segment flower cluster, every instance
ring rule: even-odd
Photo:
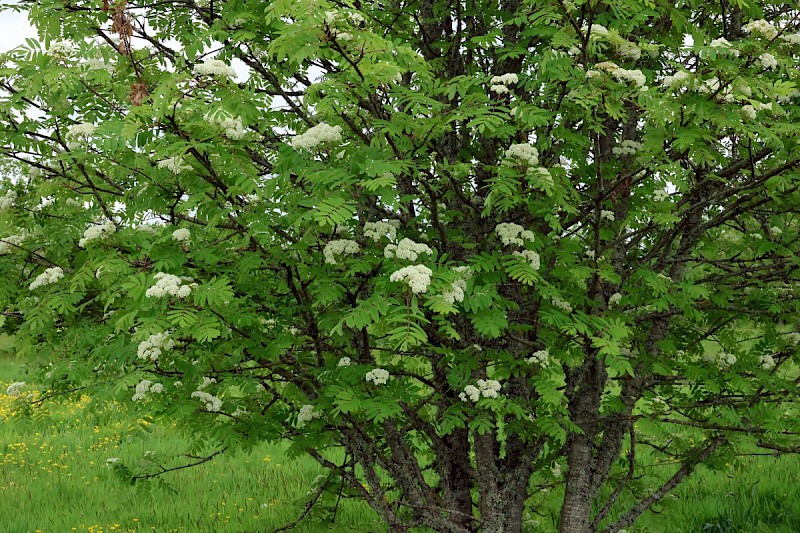
[[[664,77],[661,83],[662,86],[666,88],[670,88],[682,86],[690,79],[691,75],[688,71],[679,70],[673,75]]]
[[[162,160],[157,163],[158,168],[163,168],[168,170],[175,174],[180,174],[183,170],[188,170],[192,167],[184,164],[183,158],[179,156],[173,157]]]
[[[95,130],[95,126],[90,123],[79,123],[71,126],[65,134],[65,139],[67,142],[67,148],[72,149],[79,147],[81,144],[86,143],[93,134]]]
[[[526,361],[531,364],[535,364],[541,366],[548,366],[550,358],[550,355],[547,349],[543,349],[537,351],[533,353],[531,357],[527,358]]]
[[[29,290],[33,290],[41,286],[53,284],[59,281],[64,275],[63,270],[59,267],[52,267],[47,269],[36,278],[34,280],[29,286]]]
[[[391,274],[390,281],[395,282],[406,282],[414,294],[425,293],[431,281],[432,271],[427,267],[423,265],[412,265],[400,269]]]
[[[314,405],[305,405],[300,408],[297,418],[297,423],[298,427],[302,427],[314,419],[320,418],[321,414],[319,411],[314,411]]]
[[[466,280],[460,279],[454,282],[449,290],[442,292],[442,298],[450,304],[454,304],[456,302],[462,302],[464,301],[466,286]]]
[[[354,241],[345,239],[341,239],[339,240],[333,240],[327,243],[323,250],[323,254],[325,258],[325,263],[333,265],[337,264],[336,257],[346,254],[351,255],[358,253],[360,249],[358,243]]]
[[[606,220],[610,222],[614,222],[615,220],[615,215],[613,211],[607,210],[601,210],[600,215],[600,219],[602,220]]]
[[[740,52],[734,48],[731,43],[724,38],[713,39],[708,45],[713,48],[717,48],[729,53],[735,57],[739,57]]]
[[[397,230],[399,226],[399,221],[393,220],[386,222],[382,221],[374,222],[366,222],[364,225],[363,232],[364,236],[371,239],[376,242],[379,242],[381,238],[388,236],[390,241],[394,241],[396,238]]]
[[[412,261],[416,261],[420,254],[432,255],[432,249],[428,246],[422,243],[417,243],[410,239],[404,237],[397,245],[389,244],[384,248],[384,256],[387,258],[392,258],[403,259]]]
[[[737,358],[734,354],[725,352],[721,352],[717,354],[705,353],[701,359],[706,362],[718,364],[722,369],[726,369],[736,363]]]
[[[78,241],[78,246],[84,249],[89,242],[100,239],[104,239],[116,232],[116,225],[112,222],[108,222],[106,223],[93,225],[86,229],[82,238]]]
[[[352,363],[351,358],[346,356],[341,358],[340,359],[337,364],[337,367],[350,366]]]
[[[219,412],[222,406],[222,400],[219,398],[209,393],[199,390],[197,390],[191,393],[191,398],[196,398],[205,404],[205,409],[210,412]]]
[[[214,116],[207,114],[205,117],[207,121],[216,125],[223,130],[225,137],[234,140],[239,140],[245,137],[247,130],[245,129],[241,118],[231,116],[225,113],[220,113]]]
[[[762,369],[766,370],[770,370],[774,368],[776,364],[772,355],[768,354],[759,357],[759,363]]]
[[[612,148],[612,153],[616,155],[635,155],[638,151],[642,149],[642,145],[638,142],[630,140],[623,140],[620,144]]]
[[[778,69],[778,62],[774,55],[770,53],[763,53],[757,58],[762,67],[766,69],[773,70]]]
[[[290,144],[291,148],[311,150],[319,144],[328,143],[336,143],[341,141],[342,128],[339,126],[331,126],[323,122],[309,129],[305,133],[297,135],[291,139]]]
[[[162,272],[157,272],[154,277],[157,281],[155,285],[147,289],[145,296],[149,298],[153,297],[158,298],[168,295],[183,298],[187,297],[191,293],[192,285],[182,285],[183,281],[180,277]]]
[[[518,75],[514,73],[509,73],[499,76],[495,76],[490,79],[490,90],[498,95],[508,93],[510,85],[516,85],[518,82]]]
[[[71,54],[73,50],[73,44],[69,41],[65,40],[61,40],[52,42],[46,53],[52,57],[59,59],[68,58]]]
[[[189,229],[185,228],[180,228],[172,232],[172,238],[179,242],[188,242],[191,238],[191,234]]]
[[[4,196],[0,196],[0,211],[4,210],[9,209],[14,206],[17,197],[16,192],[12,190],[7,190]]]
[[[566,301],[558,297],[552,297],[551,304],[555,307],[567,313],[571,313],[573,309],[571,305]]]
[[[772,40],[776,38],[778,34],[778,29],[769,22],[763,19],[759,19],[750,22],[744,25],[742,29],[746,32],[759,34],[769,40]]]
[[[22,381],[12,383],[7,387],[6,391],[6,395],[13,397],[17,397],[20,396],[22,388],[26,385],[26,382]]]
[[[467,385],[462,393],[459,394],[459,398],[464,402],[469,401],[476,403],[480,398],[482,396],[486,398],[497,398],[501,389],[501,384],[495,380],[485,380],[481,379],[476,382],[477,386],[473,385]]]
[[[533,270],[538,271],[540,267],[540,258],[539,254],[533,251],[529,250],[524,250],[522,251],[515,251],[513,255],[520,257],[526,260],[530,265]]]
[[[137,355],[139,359],[154,361],[155,363],[165,350],[170,350],[175,346],[175,342],[170,337],[168,332],[161,332],[163,333],[152,334],[144,341],[139,344],[137,351]]]
[[[211,58],[206,58],[203,62],[196,64],[193,69],[193,74],[197,76],[204,75],[216,75],[232,77],[236,76],[235,70],[230,66],[220,60]]]
[[[522,144],[513,144],[506,150],[505,155],[507,157],[524,163],[530,166],[537,166],[539,154],[537,149],[528,143],[524,143]]]
[[[529,230],[525,230],[522,226],[514,223],[500,223],[495,227],[495,232],[500,238],[503,244],[507,246],[514,245],[523,246],[526,241],[532,242],[535,237],[533,232]]]
[[[613,307],[617,305],[621,302],[622,296],[619,292],[613,294],[609,297],[608,302],[609,307]]]
[[[595,68],[609,73],[619,82],[633,82],[637,87],[644,88],[646,83],[646,77],[640,70],[632,69],[625,69],[612,62],[603,62],[595,65]]]
[[[164,389],[163,385],[159,383],[155,383],[150,380],[145,379],[135,386],[135,391],[136,391],[132,398],[132,401],[139,401],[145,398],[148,393],[158,394],[162,393]]]
[[[386,384],[391,374],[386,370],[381,368],[377,368],[368,372],[365,377],[366,381],[371,382],[375,385],[382,385]]]
[[[787,43],[787,44],[792,45],[800,45],[800,33],[785,33],[778,37]]]
[[[653,193],[653,199],[657,202],[662,202],[668,198],[669,198],[669,193],[663,189],[659,189]]]
[[[9,254],[16,250],[17,247],[21,246],[27,236],[23,233],[0,238],[0,255]]]
[[[204,375],[202,383],[198,386],[196,390],[202,391],[203,390],[210,385],[217,382],[218,381],[214,378],[210,378],[205,376]]]

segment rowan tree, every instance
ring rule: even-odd
[[[11,168],[0,187],[0,308],[21,352],[46,360],[36,375],[43,399],[88,390],[96,401],[116,400],[179,424],[187,433],[225,447],[289,439],[294,454],[309,454],[330,472],[311,495],[308,507],[334,505],[340,496],[364,499],[393,531],[521,532],[525,518],[543,514],[563,532],[621,531],[703,464],[719,464],[740,453],[798,451],[798,273],[800,12],[795,3],[764,0],[498,0],[393,0],[379,1],[277,0],[170,0],[154,2],[40,0],[21,3],[41,37],[1,56],[0,153]],[[653,461],[675,464],[667,478],[644,477]],[[559,510],[550,517],[543,488],[562,495]]]

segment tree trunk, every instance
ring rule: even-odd
[[[562,506],[559,533],[592,533],[592,528],[590,524],[590,515],[592,508],[592,502],[594,493],[592,485],[592,445],[584,435],[575,435],[568,445],[568,468],[564,501]]]

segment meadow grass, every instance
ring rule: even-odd
[[[118,405],[112,406],[114,416],[86,409],[88,397],[47,408],[45,416],[11,417],[10,410],[14,399],[3,394],[9,382],[25,379],[22,363],[2,354],[5,341],[0,339],[0,533],[141,532],[197,532],[222,533],[271,532],[299,517],[308,499],[307,494],[322,471],[312,459],[287,459],[285,445],[264,443],[248,451],[223,454],[212,461],[162,476],[157,483],[129,485],[114,473],[117,464],[136,470],[154,462],[171,466],[185,460],[190,444],[169,424],[146,424]],[[800,531],[800,460],[795,457],[746,457],[718,472],[703,467],[651,511],[643,515],[637,526],[628,528],[628,533],[737,532],[795,533]],[[387,530],[374,512],[363,503],[342,499],[333,525],[314,515],[301,522],[293,531],[380,532]],[[526,532],[554,531],[561,490],[557,488],[538,500],[539,508],[531,510]],[[675,465],[663,466],[664,478]],[[108,458],[119,458],[119,463],[107,463]]]

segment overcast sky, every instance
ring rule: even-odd
[[[2,11],[0,14],[0,53],[5,52],[14,47],[24,43],[24,39],[30,37],[35,39],[36,35],[34,30],[28,23],[26,13],[18,13],[10,11]]]

